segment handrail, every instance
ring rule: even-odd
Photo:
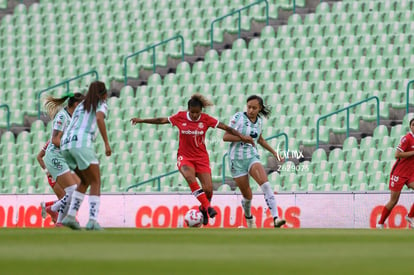
[[[131,189],[153,181],[157,180],[158,186],[158,191],[162,190],[161,189],[161,181],[160,183],[161,178],[177,173],[180,170],[173,170],[175,171],[168,172],[166,173],[135,184],[128,186],[126,189],[127,192]],[[288,150],[288,135],[283,132],[276,135],[269,137],[265,139],[266,141],[272,139],[276,138],[280,136],[284,136],[285,138],[285,147],[286,153]],[[225,156],[227,156],[226,152],[223,157],[223,165],[222,169],[223,173],[222,172],[223,178],[223,182],[224,184],[225,172]]]
[[[379,114],[379,99],[377,96],[373,96],[368,98],[352,104],[338,110],[322,116],[318,118],[316,128],[316,149],[320,148],[319,147],[319,131],[320,127],[319,125],[321,120],[327,118],[331,116],[339,113],[343,111],[346,111],[347,115],[346,126],[347,124],[347,129],[346,134],[347,132],[347,137],[349,137],[349,109],[361,104],[375,99],[377,104],[376,103],[377,115],[377,124],[378,126],[380,121]]]
[[[7,112],[7,129],[9,132],[10,128],[10,109],[8,104],[2,104],[1,103],[0,108],[5,108]]]
[[[161,181],[160,183],[161,178],[174,174],[180,171],[178,170],[173,170],[175,171],[168,172],[164,174],[154,177],[144,181],[140,182],[139,183],[128,186],[126,190],[127,192],[131,189],[142,185],[152,181],[157,180],[158,184],[158,191],[161,191]]]
[[[210,35],[211,39],[211,49],[213,49],[214,43],[214,23],[215,23],[222,20],[227,17],[231,16],[237,13],[238,15],[238,38],[242,37],[241,36],[241,11],[242,11],[251,7],[252,6],[260,4],[261,2],[265,2],[266,6],[266,25],[269,25],[269,5],[267,0],[260,0],[258,1],[250,4],[239,9],[233,11],[223,16],[214,19],[211,23],[211,31]]]
[[[269,137],[265,139],[266,141],[272,139],[276,138],[280,136],[284,136],[285,140],[285,152],[288,152],[288,135],[284,132],[283,132],[276,135]],[[227,152],[223,155],[222,162],[222,184],[226,183],[225,182],[225,172],[226,158],[228,154],[228,152]]]
[[[414,83],[414,80],[412,80],[408,82],[406,90],[406,114],[410,113],[409,112],[409,89],[410,85]]]
[[[40,100],[41,96],[43,93],[56,88],[65,84],[66,84],[67,90],[68,93],[69,91],[69,86],[70,82],[78,79],[90,74],[95,74],[96,76],[96,80],[100,79],[99,78],[99,75],[97,71],[96,70],[92,70],[79,75],[78,75],[74,77],[63,81],[59,83],[40,91],[38,94],[38,102],[37,106],[38,112],[38,119],[40,119],[41,111]]]
[[[172,40],[175,40],[179,38],[181,41],[181,60],[184,61],[184,40],[183,36],[182,36],[178,34],[178,35],[162,41],[153,45],[147,47],[141,50],[131,54],[125,57],[124,62],[124,84],[127,85],[127,60],[131,58],[138,55],[151,49],[153,50],[153,54],[152,58],[153,62],[153,71],[155,74],[156,70],[156,61],[155,48],[160,45],[165,44]]]

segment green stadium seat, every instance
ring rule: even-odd
[[[3,133],[0,138],[1,144],[11,143],[15,143],[16,139],[15,140],[15,136],[12,131],[7,131]]]
[[[350,164],[351,163],[344,161],[346,160],[339,160],[331,162],[332,164],[331,168],[333,173],[335,174],[341,172],[341,171],[348,172]]]
[[[395,147],[388,147],[383,149],[380,155],[380,159],[381,161],[394,162],[395,160],[395,154],[396,150]]]
[[[331,162],[335,162],[340,160],[344,160],[344,155],[348,153],[349,151],[344,152],[342,149],[336,148],[332,150],[331,151],[329,155],[329,161]]]
[[[389,136],[397,139],[398,143],[402,136],[403,137],[407,133],[408,129],[408,125],[396,125],[391,128],[390,136],[389,134]]]
[[[0,0],[0,9],[6,9],[8,4],[8,0]]]
[[[352,175],[352,182],[350,188],[351,190],[358,191],[363,191],[367,189],[368,183],[368,179],[367,175],[365,171],[360,171],[355,174]]]
[[[356,138],[352,136],[351,136],[347,138],[346,138],[343,144],[343,148],[341,148],[345,151],[355,148],[358,148],[358,142]]]
[[[359,149],[355,148],[352,149],[348,151],[344,152],[344,159],[349,162],[353,162],[359,160],[361,160],[361,154]]]
[[[375,191],[379,189],[379,185],[382,184],[384,185],[388,184],[388,176],[381,171],[377,171],[368,176],[368,189],[371,190],[375,190]]]
[[[333,189],[336,191],[341,191],[345,189],[345,191],[351,184],[351,177],[348,172],[344,171],[340,171],[334,175],[333,178]],[[345,185],[345,188],[344,187]]]
[[[377,141],[376,143],[376,140],[378,140],[372,137],[368,136],[362,139],[361,140],[360,145],[360,149],[365,150],[372,148],[376,148]]]
[[[316,179],[316,176],[313,174],[315,173],[306,172],[308,173],[303,173],[303,174],[299,176],[299,181],[298,190],[296,191],[307,191],[308,189],[308,185],[310,184],[314,184]]]
[[[317,177],[314,191],[331,191],[332,186],[333,182],[333,177],[331,173],[326,171],[325,172],[321,172]]]
[[[216,191],[221,192],[230,192],[232,191],[230,185],[226,184],[223,184],[219,186]]]
[[[379,153],[377,149],[375,148],[369,148],[371,149],[364,150],[362,153],[361,159],[364,161],[371,161],[379,159]]]
[[[283,183],[281,187],[282,187],[281,191],[293,191],[293,192],[297,191],[299,184],[299,177],[296,173],[292,172],[283,172],[282,179],[283,179],[282,181]]]
[[[322,160],[319,162],[311,162],[309,172],[316,174],[318,174],[322,172],[331,172],[332,163],[326,160]]]

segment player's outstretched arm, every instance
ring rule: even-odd
[[[230,132],[225,132],[223,136],[223,141],[228,142],[237,142],[241,141],[241,138],[239,136],[235,136],[235,135],[228,133]]]
[[[239,139],[233,141],[241,141],[245,143],[251,144],[254,146],[255,146],[254,141],[252,138],[253,137],[243,135],[239,132],[233,128],[223,123],[219,122],[218,126],[217,127],[225,131],[231,135]],[[234,139],[230,136],[228,136],[228,139]],[[225,140],[226,141],[232,141],[230,140]],[[223,139],[224,141],[224,137],[223,136]]]
[[[105,115],[101,112],[97,112],[96,115],[97,122],[98,128],[99,130],[105,145],[105,152],[106,156],[110,156],[112,153],[111,147],[110,147],[108,138],[107,133],[106,126],[104,121]]]
[[[258,144],[259,144],[265,149],[271,153],[272,153],[273,156],[277,159],[282,160],[278,154],[267,142],[262,136],[263,135],[260,135],[258,140]]]
[[[403,152],[397,149],[395,153],[395,158],[406,158],[414,156],[414,151]]]
[[[130,121],[132,125],[135,125],[139,123],[156,124],[167,124],[169,123],[168,118],[164,117],[159,117],[161,118],[150,118],[146,119],[136,118],[132,118]]]
[[[44,155],[45,157],[45,152],[44,150],[40,150],[37,156],[37,160],[42,169],[46,169],[46,166],[43,160]]]

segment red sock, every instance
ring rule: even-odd
[[[207,198],[210,203],[212,199],[212,191],[209,196],[206,195]]]
[[[192,193],[200,202],[203,208],[206,209],[210,206],[210,203],[206,195],[197,182],[192,182],[194,183],[189,184],[190,190],[191,188]]]
[[[385,207],[384,207],[382,211],[381,217],[379,221],[379,224],[384,224],[385,221],[389,215],[391,211],[389,210]]]
[[[413,216],[414,218],[414,203],[411,207],[409,214],[408,212],[408,217],[412,218]]]
[[[50,202],[46,202],[45,205],[47,207],[52,206],[53,205],[55,201],[48,201]]]

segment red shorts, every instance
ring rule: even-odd
[[[398,176],[396,175],[391,174],[390,177],[389,185],[389,189],[392,191],[398,192],[402,190],[404,186],[412,182],[414,182],[414,174],[409,177]]]
[[[190,159],[182,156],[178,156],[177,159],[177,166],[180,171],[182,166],[187,166],[192,167],[194,168],[196,173],[207,173],[211,174],[211,170],[209,162],[209,159],[204,158]]]
[[[53,189],[56,183],[56,180],[55,182],[51,176],[49,176],[47,177],[48,181],[48,182],[52,189]]]

